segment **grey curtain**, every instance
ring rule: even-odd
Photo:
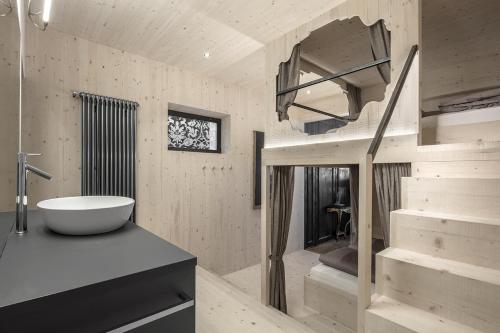
[[[378,204],[380,219],[384,241],[384,245],[388,248],[390,241],[390,212],[401,208],[401,177],[409,177],[411,174],[411,163],[390,163],[388,164],[374,164],[374,181],[378,199]]]
[[[270,261],[271,259],[269,297],[270,305],[287,314],[286,292],[285,285],[285,269],[283,260],[283,256],[286,249],[292,211],[294,184],[294,166],[273,166],[271,185],[271,200],[270,204],[271,214],[271,250]]]
[[[349,167],[350,171],[350,194],[351,216],[351,228],[350,245],[357,245],[358,233],[358,211],[359,189],[359,165],[353,165]]]
[[[279,67],[279,72],[277,78],[277,90],[279,91],[297,86],[299,84],[300,76],[300,44],[297,44],[293,49],[290,59],[286,62],[281,63]],[[287,113],[288,109],[293,103],[297,95],[297,91],[293,91],[286,94],[277,96],[277,112],[279,121],[288,120],[289,117]]]
[[[348,102],[349,119],[355,120],[359,117],[361,110],[361,89],[358,87],[349,83],[346,83],[346,94]]]
[[[374,24],[369,27],[369,35],[372,53],[374,60],[383,59],[381,58],[389,57],[390,53],[390,32],[386,28],[383,20],[379,20]],[[390,63],[386,63],[381,65],[377,66],[377,68],[381,76],[385,83],[390,83]]]

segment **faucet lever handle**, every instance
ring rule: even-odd
[[[46,178],[44,179],[51,180],[52,178],[52,176],[48,173],[40,169],[29,164],[26,164],[26,169],[36,174],[41,177]]]
[[[42,153],[26,153],[27,156],[42,156]]]

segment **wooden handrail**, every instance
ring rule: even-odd
[[[384,135],[387,127],[391,118],[405,82],[410,69],[414,58],[418,50],[418,45],[413,45],[409,52],[408,56],[401,73],[399,77],[395,87],[382,118],[380,122],[375,135],[368,150],[368,154],[371,155],[373,161],[377,152]]]
[[[372,231],[372,210],[373,188],[373,162],[389,122],[392,116],[394,109],[406,80],[418,48],[415,44],[410,50],[408,56],[385,111],[366,155],[363,155],[359,164],[359,191],[358,226],[358,278],[357,331],[360,333],[365,333],[365,321],[364,323],[365,310],[371,305],[371,285]]]

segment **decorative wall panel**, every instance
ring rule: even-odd
[[[179,150],[199,152],[204,152],[221,153],[221,121],[220,119],[173,111],[169,111],[168,118],[168,150]]]

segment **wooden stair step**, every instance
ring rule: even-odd
[[[400,302],[385,296],[379,296],[365,312],[366,326],[365,333],[480,333],[480,331],[450,320]]]
[[[454,143],[443,144],[429,145],[421,145],[417,146],[417,151],[422,153],[429,152],[440,152],[447,151],[445,152],[456,151],[489,151],[500,152],[500,141],[474,141],[476,142]]]
[[[494,160],[481,160],[477,161],[428,161],[412,162],[412,177],[436,177],[459,178],[500,178],[500,161]]]
[[[473,216],[489,218],[496,218],[500,217],[500,206],[498,203],[500,200],[500,179],[496,178],[457,178],[425,177],[421,178],[413,177],[404,177],[402,180],[402,208],[414,210],[458,215]]]
[[[500,160],[500,141],[493,141],[491,142],[481,142],[459,143],[447,144],[429,145],[417,146],[417,160],[422,161],[445,161],[488,160]]]
[[[500,219],[461,216],[412,210],[401,209],[391,213],[391,232],[390,241],[391,247],[403,249],[443,258],[496,269],[500,269]]]
[[[500,271],[493,269],[435,257],[407,250],[391,247],[377,254],[377,270],[376,283],[377,293],[407,304],[477,329],[487,332],[500,332],[500,279]]]

